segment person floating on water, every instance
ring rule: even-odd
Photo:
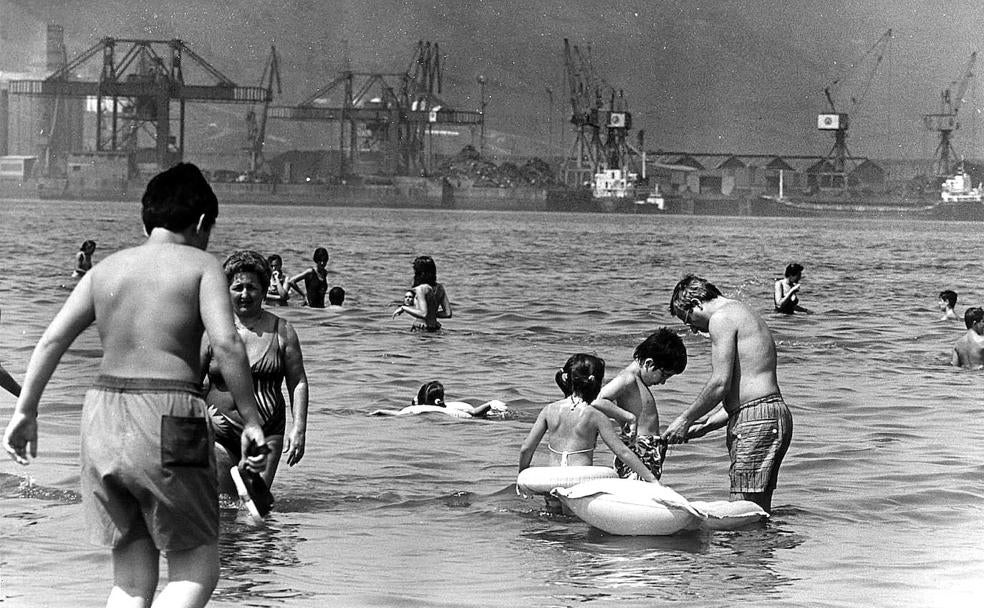
[[[304,296],[306,305],[313,308],[325,308],[325,296],[328,288],[327,273],[327,266],[329,259],[328,251],[323,247],[317,247],[313,254],[314,266],[291,278],[288,282],[289,286]],[[303,280],[304,284],[303,291],[299,286],[299,282]]]
[[[964,320],[968,331],[954,344],[951,360],[951,365],[970,369],[979,369],[984,368],[984,310],[980,307],[972,307],[965,310]]]
[[[142,245],[115,252],[83,276],[40,339],[29,361],[22,391],[2,441],[7,452],[22,465],[37,456],[37,417],[40,398],[58,363],[73,341],[94,322],[97,326],[103,353],[94,386],[86,393],[81,422],[81,497],[91,541],[112,548],[114,585],[106,605],[200,607],[206,604],[219,579],[219,513],[216,467],[205,403],[201,397],[200,343],[205,332],[245,425],[240,445],[244,454],[265,444],[244,346],[236,331],[223,268],[206,250],[218,212],[217,198],[197,166],[181,163],[151,179],[142,198],[142,216],[147,239]],[[155,599],[161,552],[167,560],[167,582]],[[254,472],[264,469],[265,455],[246,457],[241,464]]]
[[[227,258],[223,265],[235,317],[236,329],[245,346],[250,365],[253,391],[258,404],[264,435],[270,451],[262,477],[268,488],[272,485],[283,453],[290,467],[301,461],[305,453],[309,390],[300,342],[292,325],[277,315],[263,309],[262,304],[268,290],[271,270],[263,256],[253,251],[236,251]],[[205,397],[215,433],[216,449],[220,459],[234,463],[241,459],[240,449],[243,420],[223,378],[222,372],[206,338],[202,346],[202,359],[208,387]],[[285,381],[293,424],[287,433],[287,405],[282,388]],[[224,479],[227,467],[219,471],[220,479]]]
[[[280,306],[286,306],[289,299],[290,286],[288,282],[288,278],[283,268],[282,256],[277,254],[273,254],[267,257],[267,262],[270,268],[270,284],[265,299],[265,303],[269,305]]]
[[[799,305],[799,300],[798,293],[801,287],[800,282],[802,278],[803,266],[797,263],[792,263],[787,266],[785,270],[784,278],[780,279],[775,282],[774,294],[774,300],[775,310],[784,314],[792,314],[796,312],[810,313],[811,311]]]
[[[712,283],[693,275],[688,275],[675,286],[669,305],[670,312],[696,332],[709,332],[711,343],[711,374],[695,401],[670,424],[662,436],[670,444],[684,443],[727,425],[727,444],[731,460],[730,475],[730,500],[751,500],[769,512],[779,468],[791,441],[793,425],[791,414],[780,393],[776,372],[776,347],[769,328],[763,320],[744,303],[724,297]],[[719,403],[723,406],[712,412]]]
[[[338,309],[342,308],[346,294],[345,289],[339,286],[334,286],[329,290],[327,295],[330,309]]]
[[[622,424],[622,430],[619,437],[642,461],[653,474],[656,479],[660,479],[667,445],[661,438],[658,410],[650,386],[665,384],[667,379],[684,371],[687,363],[687,352],[682,340],[677,334],[666,328],[660,328],[636,347],[632,362],[602,388],[597,398],[591,405]],[[625,463],[616,457],[613,465],[620,477],[636,477]]]
[[[399,410],[375,410],[369,415],[384,416],[392,416],[413,415],[427,413],[443,413],[458,418],[479,418],[487,416],[490,411],[504,412],[508,410],[506,404],[498,400],[494,400],[475,406],[465,402],[451,402],[445,401],[445,390],[443,384],[438,381],[430,381],[420,387],[417,394],[411,401],[411,405]]]
[[[412,330],[436,331],[441,329],[441,324],[437,319],[447,319],[452,318],[452,308],[446,291],[443,285],[437,282],[435,261],[429,256],[418,256],[413,262],[414,276],[412,286],[413,297],[411,303],[407,303],[409,299],[405,293],[404,303],[393,312],[393,319],[406,312],[420,321],[413,324]]]
[[[550,466],[591,466],[598,436],[621,461],[643,481],[656,482],[656,476],[620,439],[607,416],[589,404],[596,400],[604,380],[605,362],[598,357],[587,354],[576,354],[569,358],[556,378],[565,394],[565,398],[547,405],[541,410],[520,449],[519,473],[530,467],[537,447],[546,433],[550,434],[547,446],[550,452]],[[562,508],[556,498],[546,496],[547,510],[558,514]]]
[[[92,240],[85,240],[80,247],[75,259],[75,267],[72,276],[74,278],[80,278],[86,274],[93,266],[92,257],[96,248],[96,242]]]
[[[938,306],[941,313],[940,321],[953,320],[958,320],[959,318],[954,309],[957,302],[958,294],[951,290],[945,290],[940,292],[939,297]]]

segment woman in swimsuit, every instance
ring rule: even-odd
[[[306,305],[313,308],[325,308],[325,296],[328,290],[327,271],[326,267],[330,256],[324,247],[319,247],[314,251],[313,258],[315,265],[289,280],[289,287],[302,294],[305,298]],[[302,279],[305,286],[303,290],[298,285]]]
[[[413,261],[414,275],[412,287],[404,297],[404,304],[398,307],[393,314],[393,319],[406,312],[420,321],[413,323],[412,330],[436,331],[442,328],[438,318],[452,318],[452,311],[450,301],[443,285],[437,282],[436,275],[436,264],[430,256],[419,256]]]
[[[799,298],[797,294],[800,289],[800,282],[802,278],[803,266],[797,263],[792,263],[787,266],[783,278],[776,280],[774,290],[774,303],[776,311],[785,314],[792,314],[795,312],[802,312],[809,313],[809,310],[799,305]]]
[[[92,240],[87,240],[82,243],[79,251],[76,255],[76,264],[73,273],[73,278],[80,278],[86,274],[92,267],[92,256],[96,248],[96,242]]]
[[[567,397],[543,407],[521,448],[519,468],[520,472],[529,467],[537,447],[546,433],[550,433],[548,444],[551,466],[593,466],[593,453],[599,436],[612,451],[617,456],[644,480],[652,482],[656,480],[652,473],[620,439],[608,418],[589,404],[597,397],[603,383],[605,367],[604,360],[584,353],[571,356],[557,376],[558,383]]]
[[[262,304],[270,282],[270,267],[262,256],[254,251],[236,251],[224,262],[237,330],[244,343],[251,368],[255,394],[270,452],[265,470],[262,475],[268,487],[272,484],[282,454],[286,455],[287,464],[292,466],[301,460],[305,452],[308,403],[308,384],[297,334],[289,322],[263,309]],[[203,369],[207,371],[207,385],[206,400],[215,430],[217,455],[226,454],[232,463],[238,462],[242,421],[231,395],[228,391],[206,340],[203,346]],[[285,379],[292,413],[292,426],[286,434],[286,404],[282,390]]]

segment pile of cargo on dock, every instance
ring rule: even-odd
[[[557,184],[557,177],[547,162],[537,158],[531,159],[521,166],[511,162],[505,162],[498,165],[491,161],[483,158],[475,148],[469,145],[464,147],[457,155],[446,159],[437,166],[434,172],[435,177],[446,178],[453,182],[470,181],[474,187],[493,188],[537,187],[543,188]]]

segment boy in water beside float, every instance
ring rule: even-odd
[[[687,362],[687,352],[682,340],[678,335],[667,328],[660,328],[637,346],[633,354],[633,361],[601,389],[592,406],[623,425],[619,438],[639,457],[656,479],[660,479],[667,446],[666,441],[661,438],[658,409],[650,387],[664,384],[670,377],[684,372]],[[636,474],[616,455],[613,466],[621,478],[637,478]]]
[[[201,396],[199,351],[203,333],[207,333],[222,371],[246,424],[240,441],[244,454],[265,444],[243,344],[235,330],[225,277],[217,260],[205,252],[218,211],[217,199],[197,167],[182,163],[152,178],[142,199],[142,218],[148,237],[144,244],[114,253],[83,276],[42,336],[30,360],[19,400],[4,434],[4,449],[21,465],[37,455],[37,412],[42,392],[60,360],[77,336],[95,322],[104,351],[94,385],[86,394],[81,423],[82,502],[92,542],[112,548],[114,583],[106,606],[149,606],[200,607],[206,604],[219,578],[219,512],[215,462],[205,404]],[[155,599],[161,551],[166,554],[168,581]],[[245,465],[253,471],[263,470],[265,455],[243,458]]]
[[[648,482],[657,482],[656,477],[649,469],[620,439],[608,418],[599,410],[589,405],[597,398],[604,380],[605,362],[596,356],[585,354],[578,354],[571,356],[557,376],[558,383],[567,397],[543,407],[520,450],[519,473],[530,467],[533,456],[544,435],[549,432],[550,436],[547,445],[550,452],[550,466],[593,466],[593,454],[599,436],[618,458],[641,479]],[[557,499],[546,495],[547,510],[556,513],[561,512],[561,505]]]

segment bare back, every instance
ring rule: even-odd
[[[658,412],[653,394],[650,389],[637,374],[633,373],[630,368],[626,368],[600,390],[598,399],[606,399],[615,403],[618,407],[631,413],[636,417],[639,435],[652,435],[660,433]]]
[[[586,403],[582,402],[572,408],[571,399],[567,398],[548,405],[545,412],[546,424],[550,434],[548,444],[551,451],[551,463],[558,466],[561,462],[561,456],[558,452],[569,452],[568,465],[593,465],[593,452],[597,444],[599,418],[607,422],[599,412]]]
[[[199,249],[181,244],[148,242],[144,245],[124,250],[110,256],[88,273],[97,325],[104,353],[100,373],[124,377],[156,377],[185,380],[196,382],[200,380],[200,344],[205,325],[202,316],[207,304],[201,301],[203,293],[216,291],[202,288],[203,284],[219,281],[224,287],[225,278],[217,259]],[[231,310],[226,289],[216,292],[224,297],[231,327]]]
[[[774,393],[779,392],[776,370],[777,361],[775,344],[770,330],[762,318],[743,303],[735,300],[729,300],[712,317],[709,328],[712,341],[712,363],[714,367],[731,364],[730,374],[731,380],[724,402],[726,410],[731,413],[735,412],[740,404]]]
[[[954,364],[964,368],[969,368],[974,369],[984,367],[984,337],[980,336],[972,329],[968,329],[966,333],[958,340],[954,346]]]

